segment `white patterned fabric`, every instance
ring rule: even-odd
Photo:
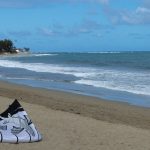
[[[30,119],[25,111],[17,100],[15,100],[9,107],[9,108],[0,115],[0,142],[13,143],[31,142],[36,142],[41,140],[42,139],[41,135],[38,131],[35,126]]]

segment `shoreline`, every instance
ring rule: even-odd
[[[37,104],[54,110],[58,110],[71,113],[96,119],[97,120],[105,121],[111,123],[122,124],[136,127],[146,129],[150,129],[150,118],[149,120],[150,109],[136,106],[133,106],[126,103],[113,101],[106,101],[106,100],[90,96],[88,96],[72,93],[60,91],[44,89],[42,88],[36,88],[24,85],[17,84],[1,81],[0,82],[0,96],[11,98],[12,100],[16,98],[20,100],[21,101],[26,102],[32,104]]]
[[[0,67],[1,75],[1,80],[27,85],[34,87],[44,88],[71,92],[84,95],[96,97],[112,101],[124,102],[133,105],[143,107],[150,107],[150,96],[148,92],[150,88],[147,81],[148,81],[149,74],[146,69],[143,68],[147,66],[146,63],[143,67],[142,71],[139,63],[135,64],[140,68],[134,68],[134,65],[128,66],[128,63],[122,64],[121,62],[120,67],[112,63],[111,60],[112,55],[109,56],[108,66],[100,66],[101,59],[98,59],[98,57],[102,57],[102,62],[103,60],[105,65],[105,57],[102,55],[97,56],[86,53],[81,55],[84,58],[85,64],[80,64],[80,53],[72,54],[67,54],[62,53],[52,54],[50,52],[46,54],[39,54],[34,53],[25,57],[21,55],[21,57],[17,56],[8,58],[3,58],[0,60],[1,64],[1,69]],[[114,57],[113,60],[122,61],[120,58],[125,57],[127,62],[131,60],[127,59],[123,53],[121,56]],[[96,66],[92,63],[94,58],[99,60]],[[75,60],[70,65],[69,62],[73,56]],[[135,55],[130,55],[134,58],[139,57],[135,52]],[[58,61],[60,57],[62,58],[60,62]],[[128,56],[131,53],[127,53]],[[145,53],[141,54],[145,56]],[[68,65],[65,64],[67,61]],[[93,59],[90,59],[91,56]]]

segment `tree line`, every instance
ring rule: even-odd
[[[0,40],[0,53],[17,53],[18,51],[17,50],[21,51],[19,52],[24,52],[24,51],[28,52],[30,49],[29,48],[25,48],[23,49],[17,48],[15,47],[13,42],[9,39],[3,39],[5,40]]]
[[[3,39],[5,40],[0,40],[0,52],[2,53],[7,52],[11,53],[15,52],[15,48],[13,42],[12,41],[8,39]]]

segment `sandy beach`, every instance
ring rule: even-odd
[[[3,112],[7,106],[13,102],[14,98],[18,98],[20,102],[28,113],[29,115],[40,131],[43,137],[42,141],[38,143],[20,144],[8,144],[0,143],[0,149],[8,149],[13,150],[20,149],[24,150],[34,149],[39,150],[43,149],[48,150],[48,149],[57,150],[97,150],[101,149],[108,150],[131,150],[149,150],[150,146],[150,118],[149,120],[150,109],[141,107],[131,106],[125,103],[121,103],[109,101],[104,100],[88,96],[84,96],[65,92],[35,88],[0,81],[0,111]]]

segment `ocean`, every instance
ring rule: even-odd
[[[49,89],[53,89],[72,92],[74,93],[88,95],[98,97],[105,99],[116,101],[126,102],[132,105],[142,106],[146,107],[150,107],[150,52],[85,52],[54,52],[52,53],[34,53],[26,55],[6,56],[0,56],[0,79],[11,82],[16,83],[33,86],[34,87],[40,87]]]

